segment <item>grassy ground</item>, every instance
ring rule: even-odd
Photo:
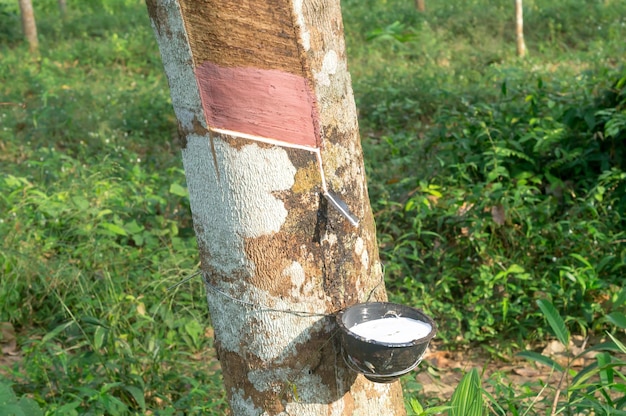
[[[391,297],[423,308],[440,322],[439,339],[447,349],[476,346],[494,357],[506,358],[552,333],[535,301],[541,299],[553,301],[572,332],[597,335],[620,326],[624,310],[620,289],[626,273],[626,202],[624,58],[626,54],[626,4],[617,1],[585,2],[578,0],[525,2],[528,60],[516,59],[510,1],[427,2],[427,14],[415,12],[412,0],[343,0],[351,72],[359,109],[372,199]],[[227,406],[211,348],[204,289],[197,279],[169,291],[170,286],[197,271],[197,258],[169,94],[144,4],[136,0],[70,1],[68,17],[61,19],[53,0],[35,4],[41,39],[41,55],[33,59],[22,42],[15,2],[0,1],[0,263],[0,341],[7,366],[0,373],[17,394],[32,397],[50,414],[223,414]],[[499,389],[505,413],[514,414],[515,390]],[[406,377],[405,384],[409,396],[419,395],[419,381]]]

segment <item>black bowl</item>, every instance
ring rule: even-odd
[[[346,364],[353,370],[363,374],[368,379],[375,382],[386,383],[393,381],[417,367],[430,341],[436,335],[436,326],[433,320],[418,309],[409,306],[385,302],[374,302],[357,304],[338,312],[336,319],[340,328],[343,353]],[[394,319],[399,317],[408,318],[424,322],[431,326],[431,330],[427,335],[409,342],[397,343],[384,342],[365,338],[349,330],[355,325],[377,319]]]

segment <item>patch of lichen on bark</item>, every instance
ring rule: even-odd
[[[267,292],[272,296],[293,301],[291,277],[283,273],[293,262],[299,264],[303,271],[305,280],[302,285],[320,288],[319,298],[323,297],[321,280],[322,272],[320,267],[322,255],[320,243],[315,238],[318,213],[320,181],[319,172],[315,170],[316,163],[315,154],[299,149],[285,149],[296,171],[292,188],[287,191],[274,192],[273,196],[283,202],[288,216],[278,232],[254,238],[247,238],[244,243],[246,255],[255,266],[255,275],[250,277],[249,283]]]
[[[231,402],[233,393],[242,390],[245,397],[250,399],[258,409],[263,409],[269,415],[277,415],[284,411],[281,394],[280,387],[274,391],[258,391],[247,376],[249,371],[267,366],[268,365],[256,356],[250,353],[243,355],[235,352],[227,351],[222,349],[218,340],[216,340],[215,344],[224,376],[224,387]]]
[[[294,184],[291,189],[294,193],[299,194],[312,191],[321,188],[321,176],[319,170],[319,165],[316,161],[312,161],[305,167],[296,172]]]
[[[272,296],[284,299],[289,299],[292,286],[290,280],[290,276],[283,274],[283,271],[294,262],[298,262],[303,266],[299,257],[300,245],[298,237],[290,236],[285,233],[278,233],[273,235],[260,237],[246,240],[245,245],[245,250],[249,259],[254,263],[256,267],[254,276],[250,276],[249,283],[250,284],[266,292]]]
[[[251,272],[243,264],[241,267],[231,270],[227,273],[222,272],[219,268],[214,265],[214,260],[213,255],[207,246],[203,242],[202,238],[198,238],[198,245],[199,257],[201,261],[201,268],[203,277],[206,284],[212,289],[232,283],[244,282],[248,280]],[[197,236],[206,236],[205,225],[197,216],[192,213],[194,230]],[[213,291],[208,293],[214,294]]]
[[[227,393],[231,398],[234,392],[243,392],[243,398],[251,400],[255,407],[270,415],[277,415],[284,411],[287,404],[291,402],[301,402],[309,399],[300,396],[298,392],[303,392],[312,386],[306,384],[313,375],[324,387],[324,394],[315,397],[316,403],[332,403],[345,397],[356,378],[356,373],[345,371],[338,374],[337,370],[340,348],[333,325],[325,324],[300,336],[306,341],[296,343],[285,349],[283,354],[270,361],[265,361],[248,351],[245,339],[242,340],[240,352],[224,351],[217,339],[215,346],[225,375],[224,382]],[[268,377],[261,377],[271,381],[273,374],[285,374],[283,378],[276,378],[260,392],[249,377],[252,373],[267,372]],[[265,334],[270,340],[273,334]]]

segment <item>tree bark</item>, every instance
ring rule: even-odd
[[[31,52],[36,52],[38,49],[38,40],[37,31],[34,13],[31,0],[19,0],[20,12],[21,10],[22,26],[24,35],[29,44]]]
[[[426,10],[425,0],[415,0],[415,6],[417,10],[421,12],[425,12]]]
[[[523,20],[523,9],[522,0],[515,0],[516,28],[517,57],[525,57],[527,52],[525,43],[524,39]]]
[[[146,0],[169,82],[173,104],[179,124],[183,159],[217,351],[232,412],[236,415],[401,415],[405,414],[400,383],[375,384],[345,367],[333,315],[345,307],[368,300],[386,300],[358,133],[357,115],[347,65],[339,0]],[[341,196],[361,223],[356,228],[321,196],[325,186]]]

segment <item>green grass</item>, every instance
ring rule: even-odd
[[[143,3],[110,1],[104,7],[95,2],[86,7],[71,4],[67,21],[60,23],[53,2],[37,6],[42,49],[39,59],[31,58],[15,33],[7,33],[0,54],[3,64],[0,70],[2,105],[0,204],[1,220],[0,266],[3,277],[0,287],[0,321],[10,321],[15,328],[25,356],[20,365],[7,371],[16,393],[32,396],[51,414],[123,414],[131,410],[162,409],[159,414],[221,414],[225,408],[225,398],[206,327],[209,320],[203,286],[198,278],[172,292],[166,289],[197,270],[197,257],[181,163],[175,138],[176,126],[160,59]],[[4,12],[16,12],[3,2]]]
[[[496,356],[507,357],[551,333],[535,300],[549,299],[564,317],[569,331],[599,334],[614,329],[625,306],[615,300],[626,273],[626,112],[625,73],[626,3],[617,1],[584,3],[580,0],[525,2],[528,60],[515,58],[511,2],[427,2],[427,14],[415,12],[412,0],[343,0],[350,69],[358,106],[371,195],[391,298],[423,308],[435,317],[445,348],[477,346]],[[168,292],[169,287],[197,270],[197,256],[169,92],[145,7],[139,0],[70,1],[67,19],[61,20],[53,0],[35,2],[41,40],[41,55],[32,58],[21,39],[16,3],[0,0],[0,236],[0,322],[11,322],[24,355],[19,364],[0,372],[18,396],[33,397],[48,414],[141,414],[148,408],[155,414],[223,414],[227,406],[211,344],[204,288],[198,278]],[[498,383],[502,407],[511,402],[515,392]],[[409,396],[419,394],[408,377],[404,386]]]

